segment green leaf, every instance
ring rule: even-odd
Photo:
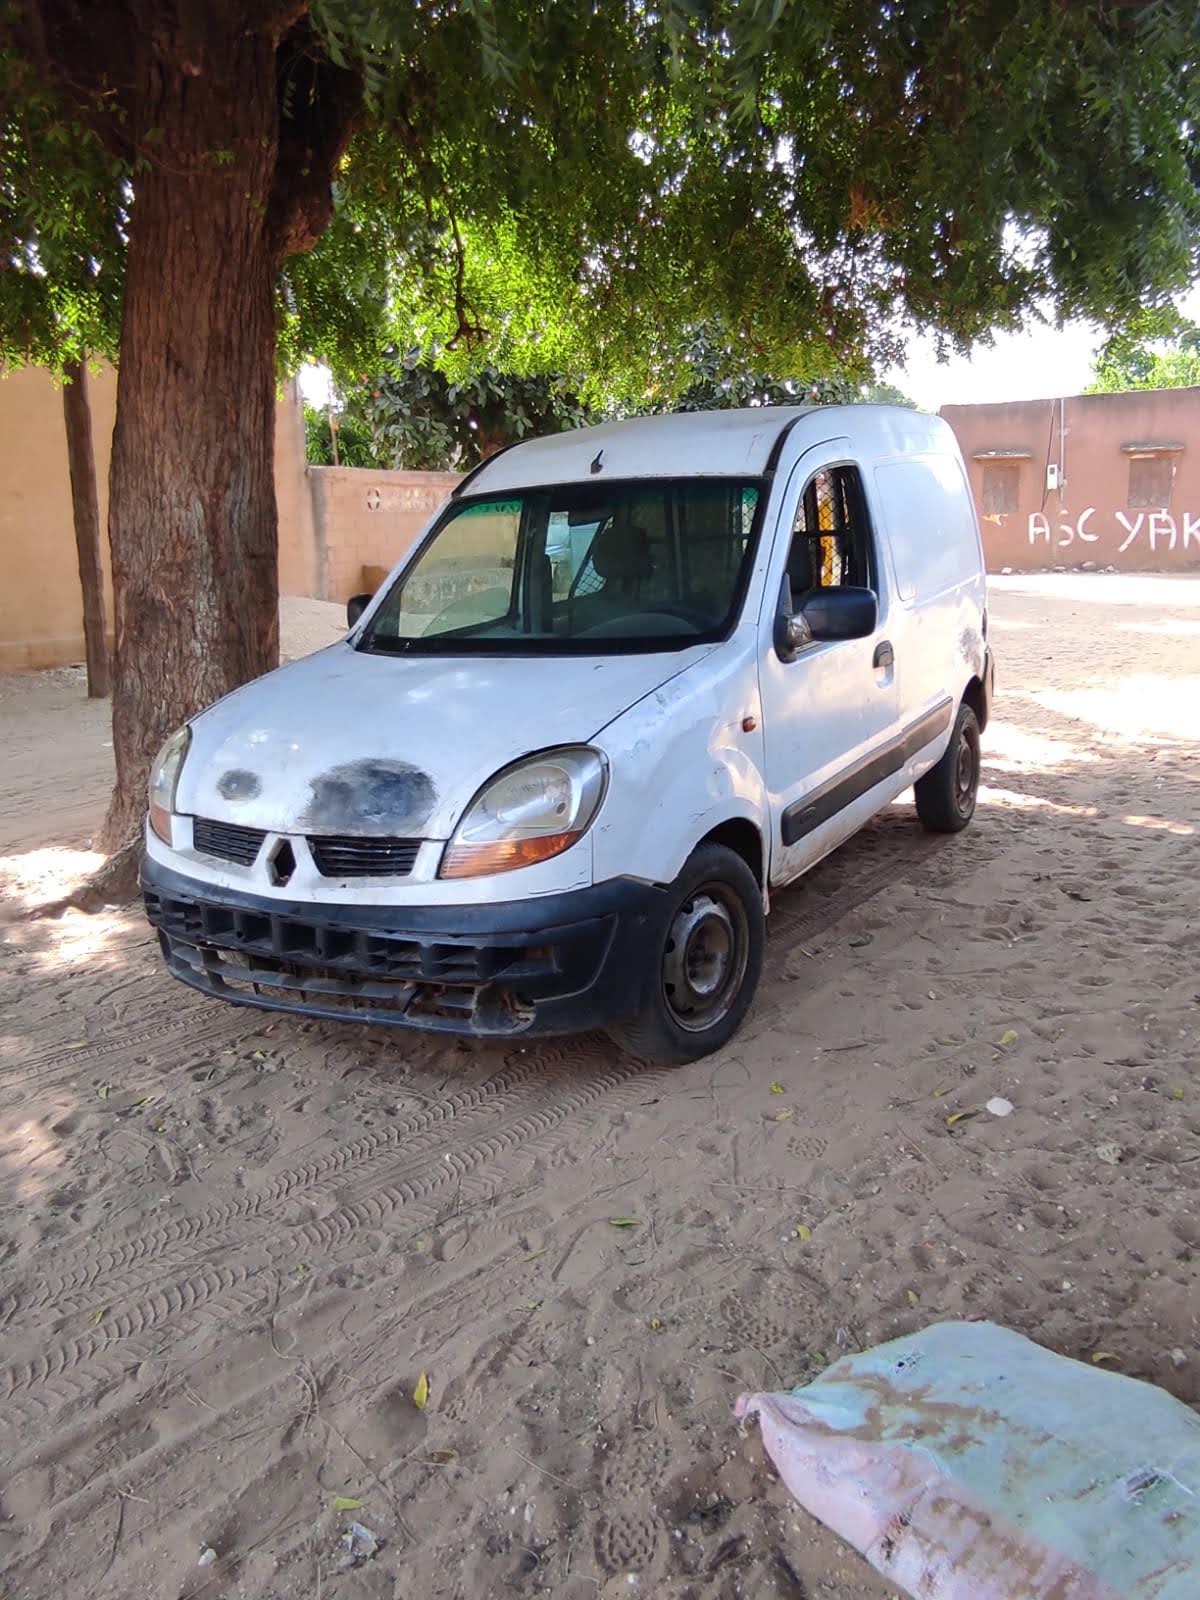
[[[338,1495],[333,1498],[333,1508],[336,1513],[361,1510],[364,1501],[355,1497]]]

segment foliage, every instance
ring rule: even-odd
[[[65,362],[93,354],[113,358],[118,343],[129,196],[124,164],[107,156],[94,132],[62,112],[60,101],[4,39],[0,7],[0,362],[12,365],[37,362],[61,371]]]
[[[334,217],[316,251],[294,255],[281,269],[281,360],[327,359],[342,380],[375,366],[384,344],[442,346],[451,378],[486,365],[509,372],[585,371],[627,405],[682,394],[692,380],[680,332],[720,318],[744,344],[752,371],[860,372],[895,355],[898,318],[964,343],[1046,301],[1058,312],[1124,321],[1146,297],[1182,287],[1196,267],[1196,3],[1045,5],[1043,0],[975,0],[950,8],[918,0],[667,1],[655,8],[586,0],[465,0],[429,9],[386,0],[310,0],[308,46],[365,78],[368,108],[335,175]],[[9,0],[0,16],[0,359],[44,359],[116,345],[124,245],[139,174],[160,159],[161,127],[125,93],[76,93],[59,61],[42,61]],[[75,11],[35,0],[28,9],[54,19]]]
[[[416,350],[402,354],[393,351],[381,372],[360,382],[349,392],[343,416],[369,438],[372,463],[380,467],[437,470],[468,469],[493,451],[530,435],[556,432],[596,418],[579,399],[567,378],[556,374],[514,375],[488,366],[455,380]]]
[[[912,406],[912,402],[893,386],[866,381],[854,374],[820,372],[812,376],[781,379],[764,375],[751,367],[744,342],[730,337],[716,325],[693,330],[683,348],[688,382],[667,407],[661,404],[636,408],[643,410],[674,409],[684,411],[723,409],[743,406],[785,404],[842,404],[871,399]]]
[[[1200,385],[1200,324],[1187,320],[1169,307],[1144,312],[1132,319],[1127,327],[1110,336],[1098,353],[1091,382],[1085,392],[1096,393],[1143,389],[1161,389]]]
[[[749,405],[814,403],[836,404],[869,399],[912,405],[896,387],[844,377],[779,380],[750,371],[741,363],[739,351],[715,328],[691,331],[684,348],[689,380],[680,394],[668,397],[661,394],[638,405],[622,405],[611,395],[590,404],[579,398],[584,388],[597,395],[600,385],[555,374],[516,375],[486,365],[459,378],[450,378],[439,363],[440,352],[393,354],[375,376],[359,378],[338,401],[335,414],[342,463],[390,469],[466,470],[495,450],[530,436],[543,435],[617,416],[665,410],[707,410]],[[331,465],[330,422],[326,412],[305,406],[309,462]]]
[[[333,454],[331,424],[337,430],[339,465],[355,467],[371,467],[381,464],[376,460],[369,430],[357,419],[338,409],[317,407],[304,403],[304,417],[306,444],[306,460],[313,465],[333,465]]]

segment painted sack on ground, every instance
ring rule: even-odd
[[[989,1323],[947,1323],[838,1361],[812,1384],[784,1394],[752,1394],[738,1399],[737,1416],[758,1418],[765,1446],[793,1495],[807,1510],[852,1544],[891,1582],[921,1600],[1196,1600],[1200,1595],[1200,1416],[1158,1388],[1050,1353],[1022,1336]]]

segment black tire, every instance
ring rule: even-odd
[[[765,930],[761,888],[748,865],[734,850],[707,842],[694,851],[671,887],[669,908],[651,957],[640,1012],[633,1021],[612,1026],[609,1034],[620,1047],[650,1062],[675,1065],[697,1060],[721,1048],[737,1031],[753,999],[761,975]]]
[[[981,739],[978,719],[970,706],[963,704],[959,709],[947,750],[937,764],[916,783],[914,790],[918,817],[927,831],[952,834],[962,831],[971,821],[975,811],[981,768]]]

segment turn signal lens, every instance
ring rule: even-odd
[[[567,849],[583,835],[580,831],[547,835],[540,838],[497,841],[493,843],[470,844],[458,840],[449,846],[444,856],[440,875],[444,878],[471,877],[506,871],[549,859]]]

